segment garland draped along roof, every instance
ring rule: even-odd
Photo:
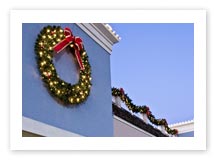
[[[125,104],[128,108],[130,110],[135,113],[139,113],[146,114],[151,123],[154,123],[152,124],[157,125],[164,126],[164,127],[168,134],[176,135],[178,134],[178,130],[177,129],[173,129],[169,128],[167,121],[163,118],[164,119],[156,119],[155,117],[150,110],[150,108],[149,107],[144,105],[142,106],[138,106],[132,103],[132,101],[129,97],[124,91],[123,88],[118,89],[113,87],[112,90],[112,96],[119,97]]]

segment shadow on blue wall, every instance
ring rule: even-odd
[[[194,137],[194,131],[190,132],[184,133],[178,135],[178,137]]]

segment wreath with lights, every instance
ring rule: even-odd
[[[155,117],[150,110],[150,108],[149,107],[144,105],[145,106],[138,106],[132,103],[132,101],[129,97],[124,91],[123,88],[118,89],[113,87],[112,90],[112,96],[119,97],[125,104],[128,108],[130,110],[135,113],[139,113],[146,114],[151,123],[155,125],[159,125],[164,126],[168,134],[176,135],[178,134],[178,130],[177,129],[173,129],[169,128],[168,124],[166,120],[167,119],[156,119]]]
[[[66,105],[79,104],[85,101],[88,97],[90,93],[91,85],[91,66],[90,66],[87,54],[84,48],[82,40],[78,37],[73,36],[72,31],[68,28],[63,29],[59,26],[45,26],[41,31],[36,40],[35,48],[35,52],[37,56],[37,63],[40,74],[43,81],[46,87],[55,99]],[[79,81],[75,84],[71,84],[61,79],[58,75],[55,67],[53,61],[53,56],[67,48],[76,58],[80,68],[79,73]]]

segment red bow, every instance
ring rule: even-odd
[[[123,88],[120,88],[120,92],[123,96],[124,95],[124,91]]]
[[[146,106],[146,112],[147,116],[150,116],[151,113],[149,107]]]
[[[84,70],[85,69],[83,64],[82,61],[80,54],[80,52],[83,48],[83,46],[81,38],[77,37],[74,36],[69,28],[65,28],[64,31],[65,39],[64,39],[58,43],[53,47],[54,51],[56,51],[58,53],[64,49],[65,48],[72,43],[74,44],[75,48],[75,55],[81,70]]]

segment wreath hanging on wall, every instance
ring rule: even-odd
[[[59,26],[45,26],[41,31],[37,38],[35,46],[35,52],[37,56],[37,63],[39,71],[46,87],[55,99],[56,99],[65,105],[74,104],[79,104],[85,101],[90,94],[91,82],[92,78],[91,77],[91,67],[89,63],[88,57],[83,45],[81,38],[73,36],[72,31],[68,28],[63,29]],[[71,84],[61,79],[58,75],[55,67],[53,61],[53,56],[66,48],[69,49],[76,58],[80,68],[79,73],[79,81],[75,84]]]

